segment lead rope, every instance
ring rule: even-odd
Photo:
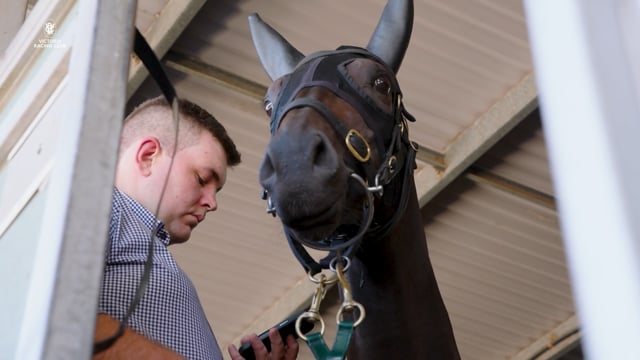
[[[353,300],[349,283],[346,279],[344,274],[348,269],[350,260],[346,257],[341,257],[347,265],[343,265],[343,261],[337,261],[338,256],[331,261],[330,269],[336,273],[337,277],[333,279],[328,279],[325,274],[320,274],[319,279],[313,276],[309,276],[310,281],[318,284],[310,305],[309,310],[301,314],[296,321],[296,330],[299,336],[306,341],[316,360],[341,360],[345,358],[353,331],[364,319],[366,315],[364,307],[359,303]],[[325,328],[325,322],[320,315],[320,305],[326,293],[327,286],[337,282],[342,291],[343,299],[342,304],[337,314],[336,319],[338,327],[333,346],[330,350],[323,339]],[[316,332],[306,335],[301,331],[301,324],[304,319],[311,321],[320,323],[320,330]],[[355,321],[347,321],[343,319],[344,312],[353,312],[359,310],[359,318]]]

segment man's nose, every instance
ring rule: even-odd
[[[206,191],[203,196],[204,205],[208,212],[217,210],[217,191],[209,192],[211,191]]]

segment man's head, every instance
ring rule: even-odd
[[[171,243],[180,243],[188,240],[194,227],[205,218],[206,213],[217,209],[216,193],[220,191],[226,180],[226,169],[240,163],[240,155],[224,127],[209,113],[195,104],[185,100],[179,100],[179,115],[178,135],[176,139],[176,128],[170,107],[163,98],[159,97],[143,102],[125,119],[122,131],[118,163],[116,174],[116,186],[151,211],[155,213],[161,193],[164,192],[158,215],[171,235]],[[165,179],[167,183],[164,189]]]

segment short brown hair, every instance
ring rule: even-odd
[[[227,166],[235,166],[241,162],[241,155],[224,127],[215,117],[198,105],[188,100],[183,99],[179,99],[178,102],[179,113],[181,114],[180,121],[179,133],[188,132],[192,132],[197,129],[206,129],[215,138],[219,141],[225,152],[227,160]],[[144,131],[154,124],[134,124],[129,120],[137,116],[150,109],[156,108],[171,111],[171,107],[163,96],[159,96],[145,101],[140,104],[125,118],[124,123],[123,133],[121,141],[121,148],[126,148],[134,135],[140,131]],[[172,138],[168,135],[164,141],[166,142],[165,146],[172,145]],[[155,121],[159,121],[155,117],[148,122]],[[179,147],[186,146],[183,142]],[[156,124],[160,127],[163,124]]]

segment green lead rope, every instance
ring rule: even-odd
[[[320,332],[317,332],[307,335],[307,342],[309,347],[317,360],[344,360],[350,341],[354,326],[354,322],[340,321],[334,342],[333,348],[329,349],[324,341]]]

